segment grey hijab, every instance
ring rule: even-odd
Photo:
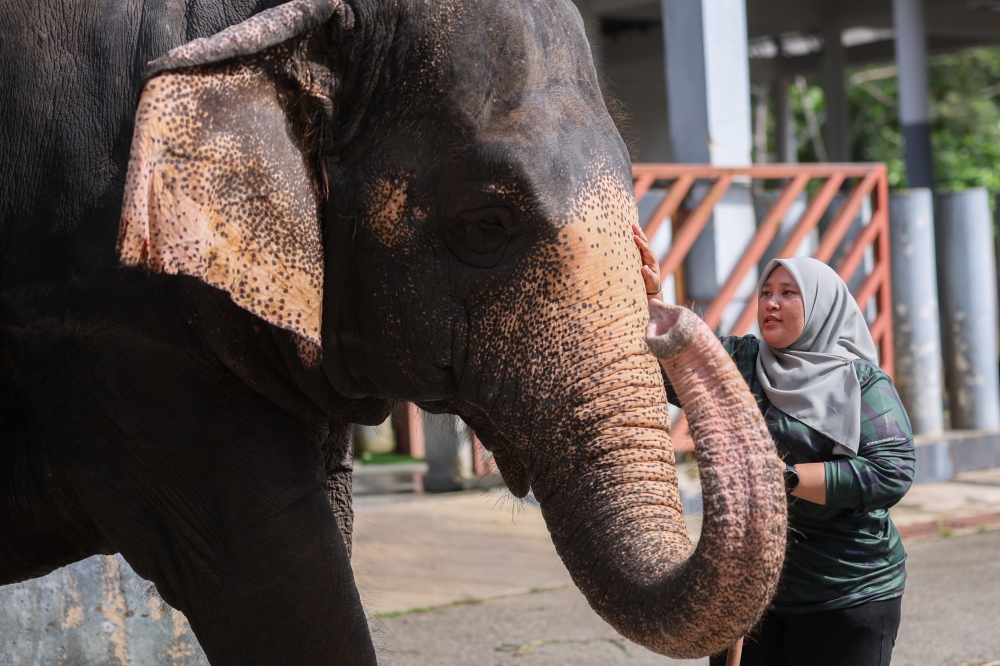
[[[759,299],[764,282],[779,265],[784,266],[798,285],[804,304],[804,328],[802,334],[786,349],[773,349],[762,339],[759,349],[756,368],[764,392],[776,408],[810,426],[835,442],[834,454],[857,456],[860,436],[861,389],[852,361],[858,358],[877,364],[877,351],[863,315],[843,280],[828,265],[809,257],[770,260],[764,270],[757,289]]]

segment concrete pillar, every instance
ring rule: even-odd
[[[755,100],[753,116],[753,158],[755,163],[767,163],[771,161],[768,148],[769,141],[768,130],[770,98],[772,88],[771,84],[761,84],[755,87]]]
[[[849,162],[851,153],[849,115],[845,81],[846,54],[842,43],[840,26],[833,24],[825,27],[824,34],[823,69],[822,75],[826,111],[825,142],[829,161],[834,162]]]
[[[893,18],[895,33],[895,54],[898,72],[899,114],[903,132],[908,186],[912,188],[933,187],[933,164],[930,136],[929,92],[927,66],[927,42],[923,0],[893,0]]]
[[[935,230],[939,292],[941,303],[941,323],[951,424],[954,429],[1000,429],[1000,377],[997,352],[997,282],[993,244],[993,228],[987,191],[983,188],[975,188],[962,192],[938,195]]]
[[[424,490],[428,492],[446,492],[471,487],[475,480],[472,468],[472,443],[471,434],[459,417],[446,414],[437,415],[425,414],[424,420],[425,459],[429,469],[423,479]]]
[[[942,363],[939,321],[938,294],[936,272],[929,269],[935,265],[935,253],[932,191],[926,188],[897,191],[890,196],[890,228],[895,366],[894,382],[910,419],[915,435],[937,433],[944,429],[941,367]]]
[[[780,77],[772,82],[771,89],[774,109],[776,144],[776,154],[778,163],[798,163],[798,149],[794,115],[790,101],[789,90],[790,82],[788,78]]]
[[[671,139],[674,161],[682,163],[709,163],[717,165],[738,166],[749,164],[751,150],[749,68],[747,53],[746,14],[744,0],[661,0],[664,31],[667,91]]]
[[[721,166],[741,166],[750,164],[751,150],[750,85],[747,52],[746,10],[744,0],[661,0],[664,39],[668,116],[673,159],[680,163],[708,163]],[[685,267],[686,297],[703,306],[715,296],[755,231],[755,221],[749,183],[734,183],[690,251]],[[753,296],[756,275],[752,270],[723,318],[722,329],[737,315],[746,299]],[[700,184],[693,188],[686,206],[693,209],[709,189]]]

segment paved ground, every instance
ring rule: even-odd
[[[893,521],[900,527],[925,522],[940,522],[964,517],[995,514],[1000,513],[1000,468],[959,474],[954,482],[922,484],[913,486],[900,503],[892,509]]]
[[[393,613],[418,608],[434,607],[470,599],[485,599],[527,593],[533,589],[560,587],[570,584],[569,576],[554,550],[538,509],[531,505],[519,502],[504,491],[473,491],[443,495],[358,497],[355,501],[355,533],[353,563],[358,585],[367,608],[375,613]]]
[[[707,666],[708,659],[678,662],[652,653],[622,638],[596,615],[574,586],[558,590],[526,594],[474,604],[452,606],[424,613],[415,613],[380,619],[376,626],[374,638],[380,649],[380,664],[399,666],[480,666],[503,665],[534,666],[664,666],[670,664]]]
[[[525,666],[645,664],[705,666],[708,660],[678,662],[654,655],[622,639],[594,613],[571,584],[551,545],[537,507],[513,499],[503,490],[432,496],[390,496],[358,498],[354,565],[384,663],[404,666],[517,664]],[[989,525],[956,532],[965,536],[942,537],[955,531],[941,528],[936,537],[907,541],[909,577],[902,626],[893,663],[903,666],[1000,666],[1000,532]],[[957,517],[1000,513],[1000,469],[963,476],[957,483],[917,485],[892,515],[902,527],[938,523]],[[701,521],[689,516],[689,531],[696,535]]]
[[[1000,530],[985,533],[922,541],[905,545],[909,553],[907,591],[904,597],[902,622],[893,661],[894,666],[926,666],[980,664],[1000,665]]]
[[[553,548],[537,505],[515,500],[503,489],[442,495],[365,497],[356,499],[354,568],[366,606],[373,615],[372,628],[382,664],[461,666],[494,664],[549,665],[678,664],[624,640],[591,610],[570,579]],[[701,525],[699,516],[688,516],[689,530],[696,534]],[[683,664],[707,664],[707,659]]]
[[[546,666],[653,665],[681,664],[705,666],[708,659],[678,662],[651,653],[622,639],[593,613],[575,587],[521,595],[481,603],[452,606],[428,612],[377,619],[375,640],[381,649],[380,663],[407,666],[439,664],[443,666],[492,665]],[[907,545],[910,555],[908,589],[904,598],[903,619],[893,660],[894,666],[1000,666],[1000,530],[982,534],[924,541]]]

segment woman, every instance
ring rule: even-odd
[[[861,312],[846,285],[830,267],[812,258],[774,259],[766,265],[758,285],[758,319],[762,340],[751,335],[721,339],[754,394],[786,468],[785,476],[789,499],[789,545],[778,591],[760,624],[744,638],[742,666],[888,666],[900,619],[901,597],[904,591],[906,553],[887,510],[901,499],[912,483],[915,456],[910,424],[889,377],[877,365],[876,349]],[[650,300],[658,296],[661,289],[658,265],[640,228],[633,228],[643,262],[642,273]],[[711,658],[712,666],[725,665],[725,654]],[[676,397],[667,381],[668,398],[676,405]]]

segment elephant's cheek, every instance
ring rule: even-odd
[[[639,268],[641,264],[631,229],[638,216],[631,192],[622,188],[612,175],[604,175],[582,191],[568,222],[559,234],[559,245],[553,269],[546,272],[546,287],[542,295],[547,312],[534,339],[546,348],[532,350],[534,357],[552,358],[551,363],[533,364],[530,370],[534,378],[545,386],[541,395],[554,398],[552,383],[558,382],[564,396],[567,389],[594,394],[607,393],[620,378],[610,378],[606,370],[626,358],[645,353],[643,334],[648,314]]]

